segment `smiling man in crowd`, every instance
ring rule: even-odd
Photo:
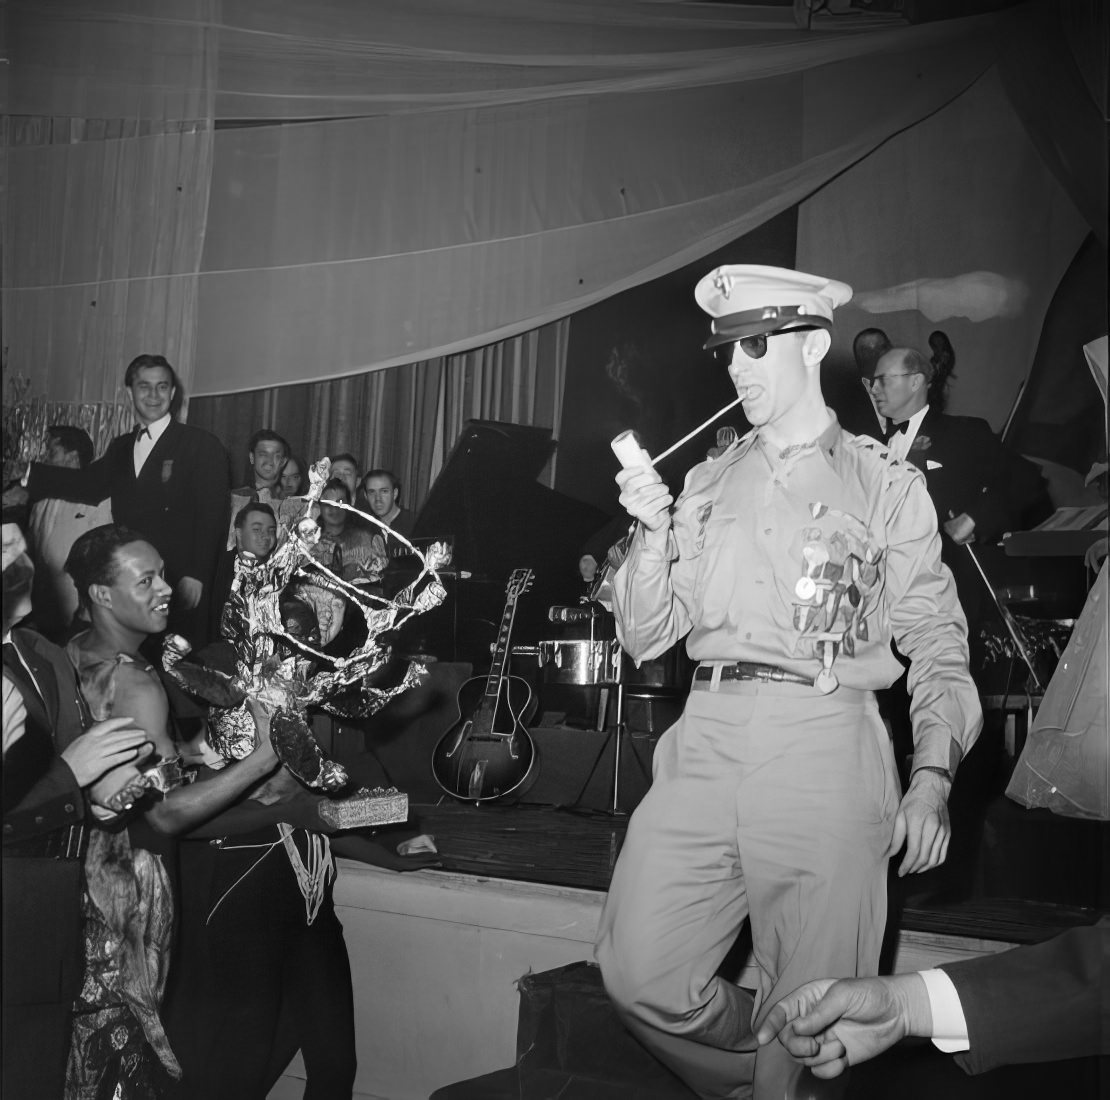
[[[180,406],[181,388],[174,369],[163,356],[143,354],[131,361],[124,377],[138,423],[135,430],[115,438],[101,458],[78,470],[32,462],[25,481],[30,501],[55,498],[94,504],[110,496],[113,521],[137,532],[155,546],[164,561],[166,578],[173,587],[169,629],[186,637],[196,647],[208,637],[213,583],[220,553],[226,543],[229,504],[230,464],[227,451],[215,435],[179,422],[172,413]]]
[[[275,431],[264,428],[255,432],[248,442],[248,458],[251,474],[249,483],[231,489],[230,522],[227,544],[229,550],[236,545],[236,519],[245,505],[254,502],[276,505],[283,498],[282,472],[290,451],[287,441]]]
[[[290,450],[287,441],[275,431],[263,428],[255,432],[248,441],[248,459],[252,475],[250,483],[232,489],[232,510],[235,515],[241,506],[249,501],[259,501],[267,503],[280,498],[282,494],[280,483],[283,469]]]

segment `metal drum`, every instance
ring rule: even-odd
[[[542,665],[545,683],[584,685],[616,684],[620,677],[622,651],[617,640],[560,639],[556,640],[540,640],[539,645],[539,658]]]

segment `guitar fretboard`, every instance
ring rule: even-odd
[[[518,569],[513,572],[507,587],[507,597],[496,642],[494,654],[485,690],[485,696],[494,700],[498,697],[506,666],[509,650],[509,642],[515,617],[516,608],[519,597],[527,588],[532,578],[532,571],[528,569]]]

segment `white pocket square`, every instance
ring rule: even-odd
[[[934,470],[942,468],[942,463],[934,460],[927,460],[926,465],[927,470]]]

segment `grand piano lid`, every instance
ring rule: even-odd
[[[576,603],[582,586],[577,566],[585,542],[611,518],[594,506],[551,489],[536,480],[557,446],[550,429],[474,419],[467,423],[413,523],[412,539],[444,538],[453,546],[452,568],[489,581],[489,607],[482,612],[496,623],[504,596],[503,585],[514,568],[531,567],[535,574],[535,588],[517,609],[521,639],[545,622],[548,605]]]

